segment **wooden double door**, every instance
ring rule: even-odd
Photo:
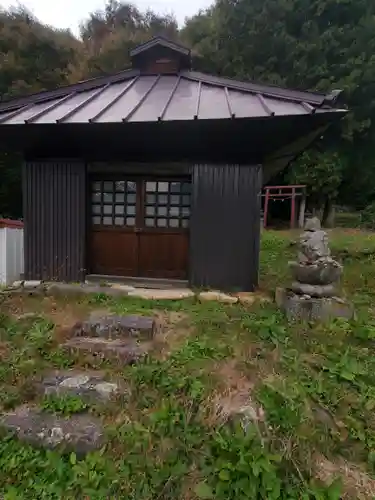
[[[89,250],[90,269],[92,273],[113,276],[144,277],[174,279],[187,279],[189,250],[189,226],[191,199],[191,184],[189,178],[127,178],[93,178],[90,183],[91,226]]]

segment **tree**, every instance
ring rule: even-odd
[[[154,35],[163,35],[171,39],[178,39],[178,27],[177,22],[173,16],[160,16],[149,10],[142,14],[132,3],[121,3],[115,0],[109,0],[104,10],[92,13],[87,20],[81,26],[81,36],[84,43],[86,55],[86,72],[88,76],[95,76],[100,74],[118,72],[130,66],[129,52],[136,46],[148,40]]]
[[[180,34],[182,42],[186,45],[192,48],[193,68],[209,73],[219,74],[221,69],[219,66],[217,58],[217,41],[218,39],[216,35],[217,10],[214,6],[208,9],[202,10],[191,18],[186,20],[185,26],[182,29]]]
[[[4,98],[55,88],[72,82],[72,74],[76,73],[83,56],[80,42],[68,31],[60,30],[54,30],[50,27],[44,26],[24,8],[21,7],[7,11],[0,11],[0,95]]]
[[[302,154],[299,159],[294,162],[287,174],[287,179],[290,183],[306,185],[309,202],[310,207],[319,214],[324,225],[331,217],[334,203],[338,195],[339,189],[341,185],[345,168],[345,163],[342,156],[336,150],[320,151],[317,147]]]
[[[68,31],[54,30],[49,27],[44,26],[25,9],[21,7],[7,11],[0,11],[0,95],[2,99],[58,87],[80,79],[83,53],[80,42]],[[22,217],[21,158],[15,154],[10,155],[3,152],[0,155],[0,217]]]
[[[217,0],[211,10],[199,14],[188,21],[184,33],[196,46],[208,66],[215,67],[228,76],[296,88],[322,91],[326,92],[335,88],[343,89],[342,101],[348,105],[350,112],[343,122],[340,135],[334,142],[345,167],[339,192],[346,200],[355,200],[358,204],[375,197],[375,184],[362,181],[374,177],[373,142],[375,131],[375,47],[375,3],[368,0]],[[345,180],[351,187],[350,193],[343,189]],[[364,183],[367,189],[363,190]]]

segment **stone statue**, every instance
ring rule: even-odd
[[[280,287],[276,289],[275,298],[276,302],[290,320],[317,321],[330,321],[335,318],[343,318],[350,319],[356,316],[353,305],[341,295],[337,289],[337,285],[343,272],[342,266],[331,257],[327,234],[321,228],[319,219],[313,218],[306,222],[304,230],[299,239],[298,262],[290,262],[289,264],[294,281],[290,287]]]
[[[298,295],[304,295],[312,297],[333,297],[336,293],[336,288],[342,274],[343,268],[338,262],[331,258],[331,254],[329,249],[327,233],[321,229],[320,220],[315,217],[308,220],[305,225],[304,231],[299,239],[299,243],[298,262],[290,262],[289,264],[294,281],[291,286],[291,290]]]
[[[330,252],[328,244],[328,238],[326,232],[322,230],[319,219],[315,217],[306,221],[304,231],[299,239],[299,251],[298,258],[300,263],[312,263],[323,257],[330,257]]]

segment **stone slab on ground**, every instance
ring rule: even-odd
[[[126,316],[104,313],[97,311],[93,311],[90,315],[84,322],[77,323],[73,328],[72,336],[78,336],[97,337],[109,339],[134,338],[142,340],[149,340],[153,338],[158,328],[156,320],[152,317],[132,315]]]
[[[46,293],[50,296],[61,297],[65,296],[80,297],[92,294],[104,294],[110,296],[119,297],[128,296],[128,289],[118,288],[119,287],[114,288],[110,286],[102,286],[93,284],[79,283],[54,283],[52,284],[48,284]]]
[[[44,296],[46,293],[46,288],[45,283],[39,280],[33,281],[15,281],[11,286],[7,288],[7,294],[13,295]]]
[[[39,280],[16,280],[7,288],[10,290],[15,289],[19,289],[21,288],[27,290],[41,288],[45,287],[43,281]]]
[[[43,282],[40,280],[27,280],[23,281],[23,286],[26,289],[32,289],[37,288],[43,286]]]
[[[19,439],[28,443],[50,449],[61,448],[66,451],[73,451],[78,455],[82,456],[91,451],[101,448],[104,444],[104,434],[102,426],[99,419],[87,414],[78,414],[68,417],[61,417],[50,414],[31,407],[23,406],[11,412],[7,413],[0,418],[0,427],[6,431],[14,432]]]
[[[200,293],[199,292],[198,298],[202,301],[217,301],[222,303],[233,304],[237,303],[239,301],[239,297],[226,294],[222,292],[218,291],[204,291]]]
[[[187,288],[179,289],[170,288],[168,289],[157,289],[139,288],[135,288],[134,290],[129,292],[127,296],[134,297],[149,300],[179,300],[194,297],[195,295],[193,291]]]
[[[238,297],[239,303],[245,306],[249,306],[258,303],[272,302],[272,299],[268,296],[263,293],[257,292],[240,292],[236,293],[236,297]]]
[[[65,283],[51,283],[47,285],[47,295],[54,296],[72,296],[79,297],[91,294],[103,294],[116,297],[127,296],[136,297],[144,299],[157,300],[177,300],[196,296],[192,290],[185,288],[181,289],[173,288],[158,289],[144,288],[135,288],[131,286],[115,284],[110,284],[103,286],[91,283],[79,283],[75,284]]]
[[[12,283],[11,288],[19,288],[23,286],[24,282],[24,280],[17,280]]]
[[[294,294],[291,290],[284,288],[276,288],[275,300],[277,304],[283,311],[286,315],[288,319],[302,321],[321,321],[326,322],[338,318],[352,319],[355,315],[354,307],[351,303],[344,299],[335,297],[319,298],[313,298],[309,296],[302,296]]]
[[[60,370],[50,374],[41,381],[40,388],[45,395],[60,395],[67,394],[76,395],[89,402],[97,402],[107,401],[113,396],[122,392],[118,384],[114,382],[109,382],[105,380],[103,374],[98,374],[94,372],[87,371],[76,371]]]
[[[152,342],[146,342],[138,343],[134,341],[116,340],[110,340],[101,338],[83,337],[73,337],[63,344],[61,347],[70,353],[75,354],[96,356],[104,360],[114,360],[124,364],[132,364],[141,360],[152,350],[153,346]]]
[[[125,294],[129,294],[127,293],[132,292],[136,289],[135,288],[134,286],[118,283],[110,283],[110,285],[111,289],[115,289],[120,291],[124,293]]]

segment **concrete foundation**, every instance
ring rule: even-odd
[[[344,299],[335,297],[323,298],[314,298],[307,296],[296,295],[292,290],[285,288],[276,288],[275,300],[277,304],[290,320],[307,321],[330,321],[336,318],[352,319],[355,315],[354,308],[352,304]]]

